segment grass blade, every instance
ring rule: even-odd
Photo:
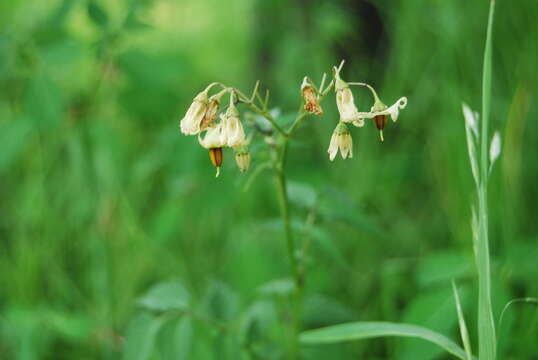
[[[476,258],[478,271],[479,283],[478,336],[479,334],[479,357],[483,360],[494,360],[496,347],[495,331],[491,301],[491,289],[488,226],[487,188],[488,180],[488,128],[491,103],[492,44],[492,30],[494,15],[495,0],[491,0],[490,5],[486,41],[484,55],[483,72],[482,95],[482,120],[480,146],[481,144],[481,182],[478,190],[479,204],[478,208],[479,216],[479,223],[478,242]]]
[[[390,337],[394,336],[401,337],[410,337],[419,338],[433,343],[462,360],[466,360],[466,353],[454,342],[443,335],[429,329],[420,326],[409,324],[402,324],[386,322],[355,322],[353,323],[342,324],[304,332],[300,336],[301,343],[306,344],[321,344],[334,343],[380,337]]]
[[[461,336],[464,347],[465,352],[468,360],[472,360],[472,354],[469,336],[462,309],[458,291],[453,280],[452,285],[456,305]]]

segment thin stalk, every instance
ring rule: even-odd
[[[495,1],[491,0],[488,21],[487,34],[484,55],[483,71],[482,94],[482,117],[480,143],[481,147],[480,152],[480,165],[481,175],[480,184],[478,190],[478,205],[479,219],[478,244],[476,258],[478,271],[479,283],[478,332],[479,338],[479,358],[482,360],[495,360],[496,345],[495,332],[491,300],[491,289],[489,243],[488,234],[488,206],[487,199],[488,173],[488,130],[491,100],[491,65],[492,29],[494,14],[494,9]]]
[[[299,270],[298,259],[297,261],[295,244],[292,231],[289,208],[289,200],[287,192],[287,183],[283,167],[286,157],[288,138],[284,137],[280,156],[277,155],[274,165],[276,184],[282,219],[285,233],[288,257],[290,261],[292,273],[294,278],[295,288],[294,295],[292,301],[293,305],[292,318],[290,359],[298,359],[299,345],[300,321],[302,310],[302,304],[303,282]]]

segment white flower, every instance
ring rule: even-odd
[[[343,159],[346,159],[347,157],[351,158],[353,157],[352,150],[352,138],[348,128],[343,122],[339,122],[333,132],[328,150],[330,160],[333,161],[337,154],[339,149]]]
[[[225,115],[221,115],[221,121],[223,129],[223,133],[226,142],[226,146],[231,147],[236,147],[241,146],[245,144],[245,135],[243,127],[239,118],[239,114],[235,106],[232,101]]]
[[[226,137],[223,128],[223,122],[219,122],[219,123],[213,126],[208,128],[204,138],[198,135],[198,139],[201,146],[207,149],[217,148],[221,148],[227,144]]]
[[[347,83],[340,78],[339,70],[335,66],[335,81],[336,101],[338,109],[340,116],[340,120],[343,122],[349,123],[349,122],[358,127],[364,126],[364,122],[358,111],[354,101],[353,95]]]
[[[209,88],[208,88],[201,92],[195,97],[186,114],[180,122],[180,128],[182,133],[186,135],[194,135],[199,134],[200,130],[200,126],[205,116],[207,110],[208,104],[208,94]]]

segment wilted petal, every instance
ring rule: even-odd
[[[199,133],[202,121],[206,113],[208,105],[208,99],[207,92],[208,91],[204,90],[195,97],[186,114],[180,122],[180,128],[182,133],[186,135],[195,135]]]
[[[358,115],[359,118],[373,118],[380,115],[390,115],[393,121],[396,121],[399,115],[399,110],[405,108],[407,104],[407,97],[402,97],[396,101],[393,105],[383,110],[379,111],[363,112],[359,112]]]

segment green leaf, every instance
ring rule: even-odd
[[[108,25],[108,16],[106,12],[101,5],[99,5],[96,1],[92,0],[90,2],[89,0],[87,7],[87,11],[88,15],[92,22],[93,22],[97,25],[104,28]]]
[[[183,317],[181,318],[174,319],[166,324],[161,331],[159,342],[160,354],[162,359],[186,360],[190,358],[192,338],[193,333],[192,322],[189,317]]]
[[[181,283],[177,281],[169,281],[158,284],[153,287],[142,297],[138,300],[138,304],[150,310],[159,311],[184,310],[188,307],[189,301],[189,293]]]
[[[127,330],[124,350],[123,355],[123,360],[148,360],[152,352],[157,334],[163,324],[165,319],[162,317],[156,317],[144,312],[132,319]]]
[[[476,254],[476,260],[479,280],[478,307],[478,320],[479,358],[485,360],[494,360],[496,356],[496,339],[491,297],[491,284],[490,261],[488,231],[488,224],[487,187],[489,166],[488,165],[488,132],[489,120],[491,109],[491,85],[492,63],[492,31],[494,16],[495,0],[490,0],[490,6],[484,55],[482,89],[482,108],[480,165],[481,169],[481,183],[478,190],[479,206],[478,214],[479,222],[478,240]]]
[[[404,337],[414,337],[429,341],[439,346],[460,359],[466,360],[465,352],[455,343],[443,335],[423,327],[410,324],[401,324],[386,322],[357,322],[353,323],[342,324],[304,332],[300,336],[300,341],[304,344],[325,344],[372,338],[393,336]]]
[[[461,336],[465,351],[466,352],[467,360],[472,360],[472,352],[470,343],[469,336],[462,308],[458,291],[455,283],[452,280],[452,286],[456,305]]]

